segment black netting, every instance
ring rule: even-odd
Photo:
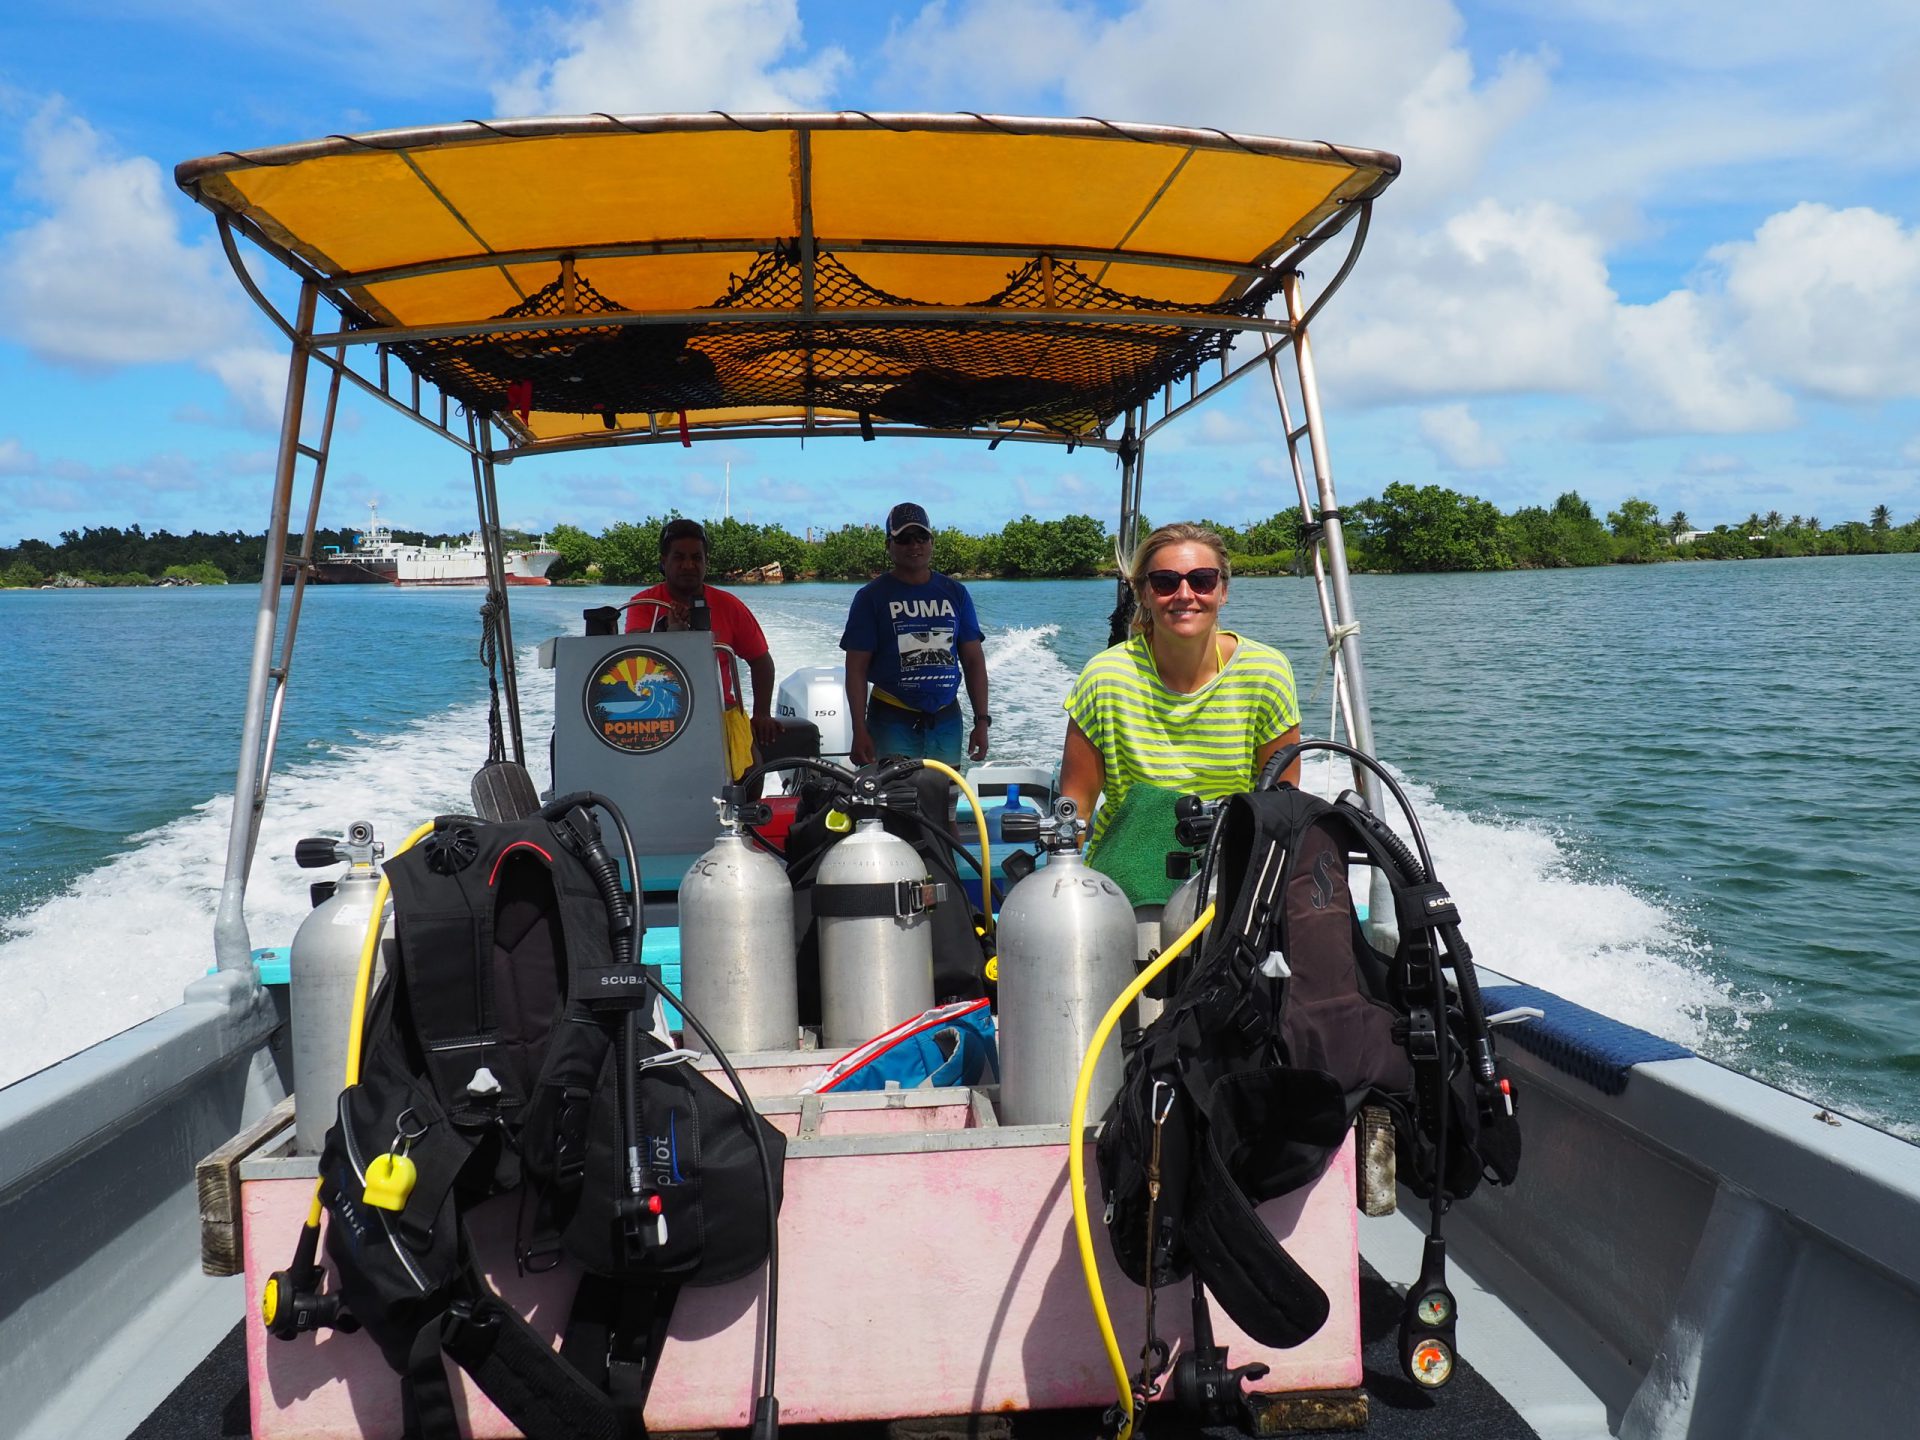
[[[1234,319],[1259,313],[1269,297],[1265,287],[1227,305],[1191,306],[1121,294],[1098,284],[1069,262],[1035,259],[1013,274],[1001,292],[965,308],[1008,311],[1010,319],[929,316],[926,324],[863,325],[849,321],[631,325],[601,330],[561,324],[534,331],[448,338],[395,345],[393,350],[420,375],[468,406],[501,413],[520,408],[601,417],[630,425],[649,412],[756,406],[831,408],[940,429],[1025,421],[1067,435],[1085,434],[1225,351]],[[711,310],[802,310],[802,273],[796,246],[782,244],[765,253]],[[814,263],[815,305],[843,309],[938,309],[874,288],[824,251]],[[576,274],[574,309],[567,309],[563,277],[496,318],[517,320],[599,314],[623,309]],[[1197,329],[1139,321],[1102,323],[1098,312],[1178,311],[1221,315],[1223,329]],[[1014,318],[1020,311],[1084,311],[1090,318],[1048,323]]]

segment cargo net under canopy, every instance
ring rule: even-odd
[[[497,413],[537,411],[600,416],[609,429],[635,423],[648,414],[736,407],[816,407],[939,429],[1028,424],[1071,437],[1101,431],[1116,415],[1224,353],[1239,319],[1259,314],[1272,293],[1266,284],[1227,304],[1187,305],[1122,294],[1092,281],[1070,262],[1041,256],[1021,267],[998,294],[962,309],[1007,312],[1009,317],[930,315],[926,322],[861,324],[857,319],[643,323],[601,328],[565,326],[395,344],[394,351],[418,374],[471,408]],[[803,280],[797,245],[780,244],[765,254],[709,309],[732,312],[803,310]],[[622,312],[581,275],[563,275],[496,318],[513,322]],[[813,266],[815,306],[843,310],[933,308],[878,290],[824,251]],[[1219,329],[1100,319],[1102,312],[1218,314],[1225,323]],[[1049,321],[1018,318],[1021,311],[1084,312],[1085,318]]]

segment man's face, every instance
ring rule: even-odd
[[[707,571],[706,548],[700,540],[693,538],[681,538],[673,541],[662,560],[663,575],[670,591],[678,598],[689,598],[702,587]]]
[[[889,539],[888,545],[890,557],[897,568],[914,571],[930,566],[932,555],[932,537],[928,529],[913,527],[904,530]]]

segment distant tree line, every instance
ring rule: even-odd
[[[1376,497],[1346,507],[1348,557],[1356,569],[1393,572],[1546,568],[1704,559],[1747,559],[1913,552],[1920,549],[1920,517],[1896,527],[1887,505],[1875,506],[1866,521],[1850,520],[1826,528],[1817,517],[1750,514],[1743,522],[1701,529],[1679,510],[1663,518],[1653,502],[1631,497],[1601,519],[1578,493],[1568,491],[1549,506],[1528,506],[1505,515],[1488,502],[1439,486],[1392,484]]]
[[[1072,515],[1056,520],[1039,520],[1024,514],[995,533],[975,534],[949,526],[935,531],[934,564],[942,571],[968,577],[1059,578],[1111,573],[1114,563],[1113,539],[1105,524],[1089,515]],[[878,525],[850,525],[800,536],[781,526],[728,518],[702,521],[708,535],[710,571],[718,576],[745,574],[777,564],[784,578],[868,579],[888,569],[884,534]],[[616,524],[597,536],[571,525],[556,525],[547,538],[562,557],[548,573],[556,580],[594,579],[613,584],[646,584],[659,578],[657,538],[670,515]]]
[[[1896,526],[1887,505],[1875,506],[1867,519],[1824,526],[1818,517],[1755,512],[1739,523],[1700,530],[1679,510],[1663,518],[1654,503],[1631,497],[1602,519],[1580,495],[1569,490],[1548,506],[1526,506],[1508,514],[1482,499],[1441,487],[1398,484],[1342,508],[1350,567],[1369,572],[1475,571],[1688,560],[1897,553],[1920,551],[1920,517]],[[63,532],[58,546],[34,539],[0,549],[0,588],[33,587],[64,575],[99,585],[149,585],[166,580],[258,582],[266,553],[265,538],[236,532],[146,533],[137,525]],[[1114,538],[1103,522],[1085,514],[1044,521],[1025,514],[992,533],[976,534],[948,526],[935,532],[935,565],[964,577],[1055,578],[1112,574]],[[778,564],[782,578],[866,579],[888,568],[881,528],[851,525],[800,536],[782,526],[727,518],[705,521],[715,576],[742,576]],[[553,579],[640,586],[658,579],[657,536],[670,515],[615,524],[596,536],[575,525],[556,525],[545,538],[561,557],[548,573]],[[1225,538],[1236,575],[1294,574],[1305,564],[1307,532],[1297,506],[1243,526],[1204,520]],[[354,531],[320,531],[317,544],[352,548]],[[435,544],[465,537],[394,532],[400,542]],[[526,546],[537,537],[508,531],[508,546]]]
[[[100,586],[144,586],[169,580],[207,584],[258,583],[266,559],[266,537],[236,531],[177,535],[163,529],[148,533],[137,523],[125,529],[109,526],[62,532],[58,545],[30,538],[13,547],[0,546],[0,588],[33,588],[62,576]],[[317,530],[316,546],[349,549],[356,543],[356,530]],[[396,541],[408,544],[435,544],[463,540],[466,536],[394,531]],[[510,543],[526,543],[528,538],[512,531]],[[297,548],[299,535],[290,543]]]

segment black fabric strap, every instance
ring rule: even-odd
[[[516,1311],[495,1296],[486,1296],[469,1306],[455,1305],[443,1330],[443,1347],[527,1440],[621,1440],[624,1431],[613,1402],[553,1350]]]
[[[451,1387],[442,1361],[441,1328],[444,1316],[437,1315],[417,1332],[409,1352],[407,1369],[401,1380],[403,1433],[407,1440],[460,1440]]]
[[[679,1289],[677,1285],[622,1284],[597,1274],[583,1274],[567,1326],[560,1358],[610,1395],[620,1440],[646,1440],[644,1406],[658,1366]]]
[[[851,885],[816,885],[812,893],[812,909],[815,917],[844,917],[848,918],[895,917],[901,915],[903,898],[900,884],[876,882]],[[918,882],[907,882],[917,886]]]

